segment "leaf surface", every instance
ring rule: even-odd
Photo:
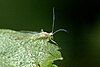
[[[59,47],[56,45],[49,42],[47,41],[49,40],[42,38],[38,39],[36,38],[40,35],[37,33],[36,34],[24,33],[20,32],[11,30],[4,29],[0,29],[0,67],[57,67],[56,65],[52,64],[55,60],[62,60],[61,52],[57,50],[59,50]]]

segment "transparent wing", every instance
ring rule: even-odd
[[[27,33],[34,34],[38,34],[39,32],[27,31],[19,31],[22,33]]]

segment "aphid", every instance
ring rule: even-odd
[[[52,39],[54,34],[60,31],[68,32],[66,31],[68,30],[63,29],[59,29],[54,32],[53,33],[54,29],[55,17],[55,7],[53,7],[53,13],[52,11],[53,15],[53,21],[52,28],[52,32],[50,33],[44,32],[42,28],[41,31],[41,32],[37,34],[39,36],[35,39],[43,38],[49,40],[47,41],[52,40],[50,41],[54,42]],[[34,36],[33,37],[34,39]]]

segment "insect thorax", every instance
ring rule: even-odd
[[[44,32],[40,32],[40,33],[33,35],[31,38],[35,40],[38,39],[45,39],[49,40],[53,38],[53,34],[51,33]]]

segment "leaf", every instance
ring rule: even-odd
[[[34,34],[30,33],[24,33],[11,30],[4,29],[0,29],[0,67],[59,67],[53,64],[52,63],[57,60],[62,60],[62,57],[60,52],[59,50],[58,52],[59,48],[57,45],[53,44],[48,41],[49,39],[49,34],[48,37],[42,36],[43,33],[42,32]]]

